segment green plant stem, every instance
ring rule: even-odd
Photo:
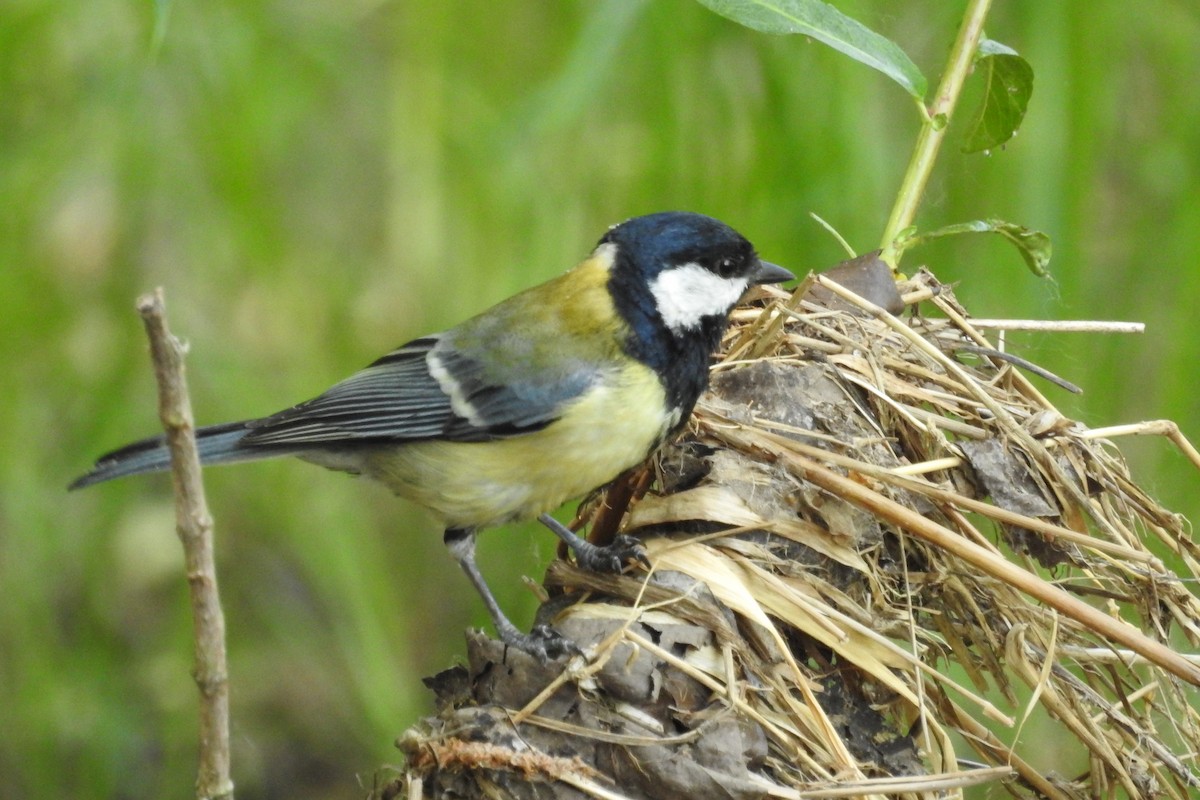
[[[927,111],[911,158],[882,238],[882,258],[896,270],[901,253],[894,247],[899,234],[911,225],[921,201],[952,114],[957,104],[963,84],[970,70],[992,0],[969,0],[965,14],[935,96]]]

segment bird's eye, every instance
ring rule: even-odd
[[[721,276],[725,278],[731,277],[738,272],[738,263],[734,258],[728,257],[720,258],[716,263],[716,272]]]

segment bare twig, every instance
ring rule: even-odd
[[[183,545],[194,623],[195,659],[194,676],[200,695],[199,761],[196,794],[200,800],[233,800],[234,789],[230,774],[228,683],[223,613],[219,601],[213,553],[213,524],[204,495],[193,421],[183,365],[184,346],[168,330],[162,288],[139,298],[137,306],[148,336],[159,392],[159,413],[170,449],[178,534]]]
[[[1099,438],[1108,438],[1127,435],[1158,435],[1167,437],[1196,467],[1200,469],[1200,453],[1182,432],[1177,424],[1170,420],[1155,420],[1123,425],[1119,425],[1090,430],[1081,434],[1082,438],[1094,439]]]
[[[971,317],[971,324],[977,328],[1017,331],[1106,333],[1127,333],[1140,334],[1145,332],[1145,324],[1140,322],[1085,320],[1043,320],[1021,319],[987,319]]]

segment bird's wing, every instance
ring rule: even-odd
[[[453,332],[420,338],[401,347],[312,400],[252,423],[241,445],[330,444],[355,441],[404,441],[427,440],[481,441],[521,434],[545,427],[561,415],[563,407],[601,377],[596,365],[576,358],[558,359],[554,370],[538,369],[521,353],[522,341],[477,341],[469,348],[460,347]]]

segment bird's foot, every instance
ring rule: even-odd
[[[499,638],[506,645],[529,654],[543,664],[568,656],[580,655],[582,650],[573,642],[546,625],[537,625],[527,634],[522,633],[515,628],[498,629]]]
[[[651,566],[646,552],[638,539],[625,535],[617,535],[609,545],[599,546],[582,540],[573,547],[577,563],[585,569],[596,572],[619,573],[630,560],[636,560],[648,568]]]

